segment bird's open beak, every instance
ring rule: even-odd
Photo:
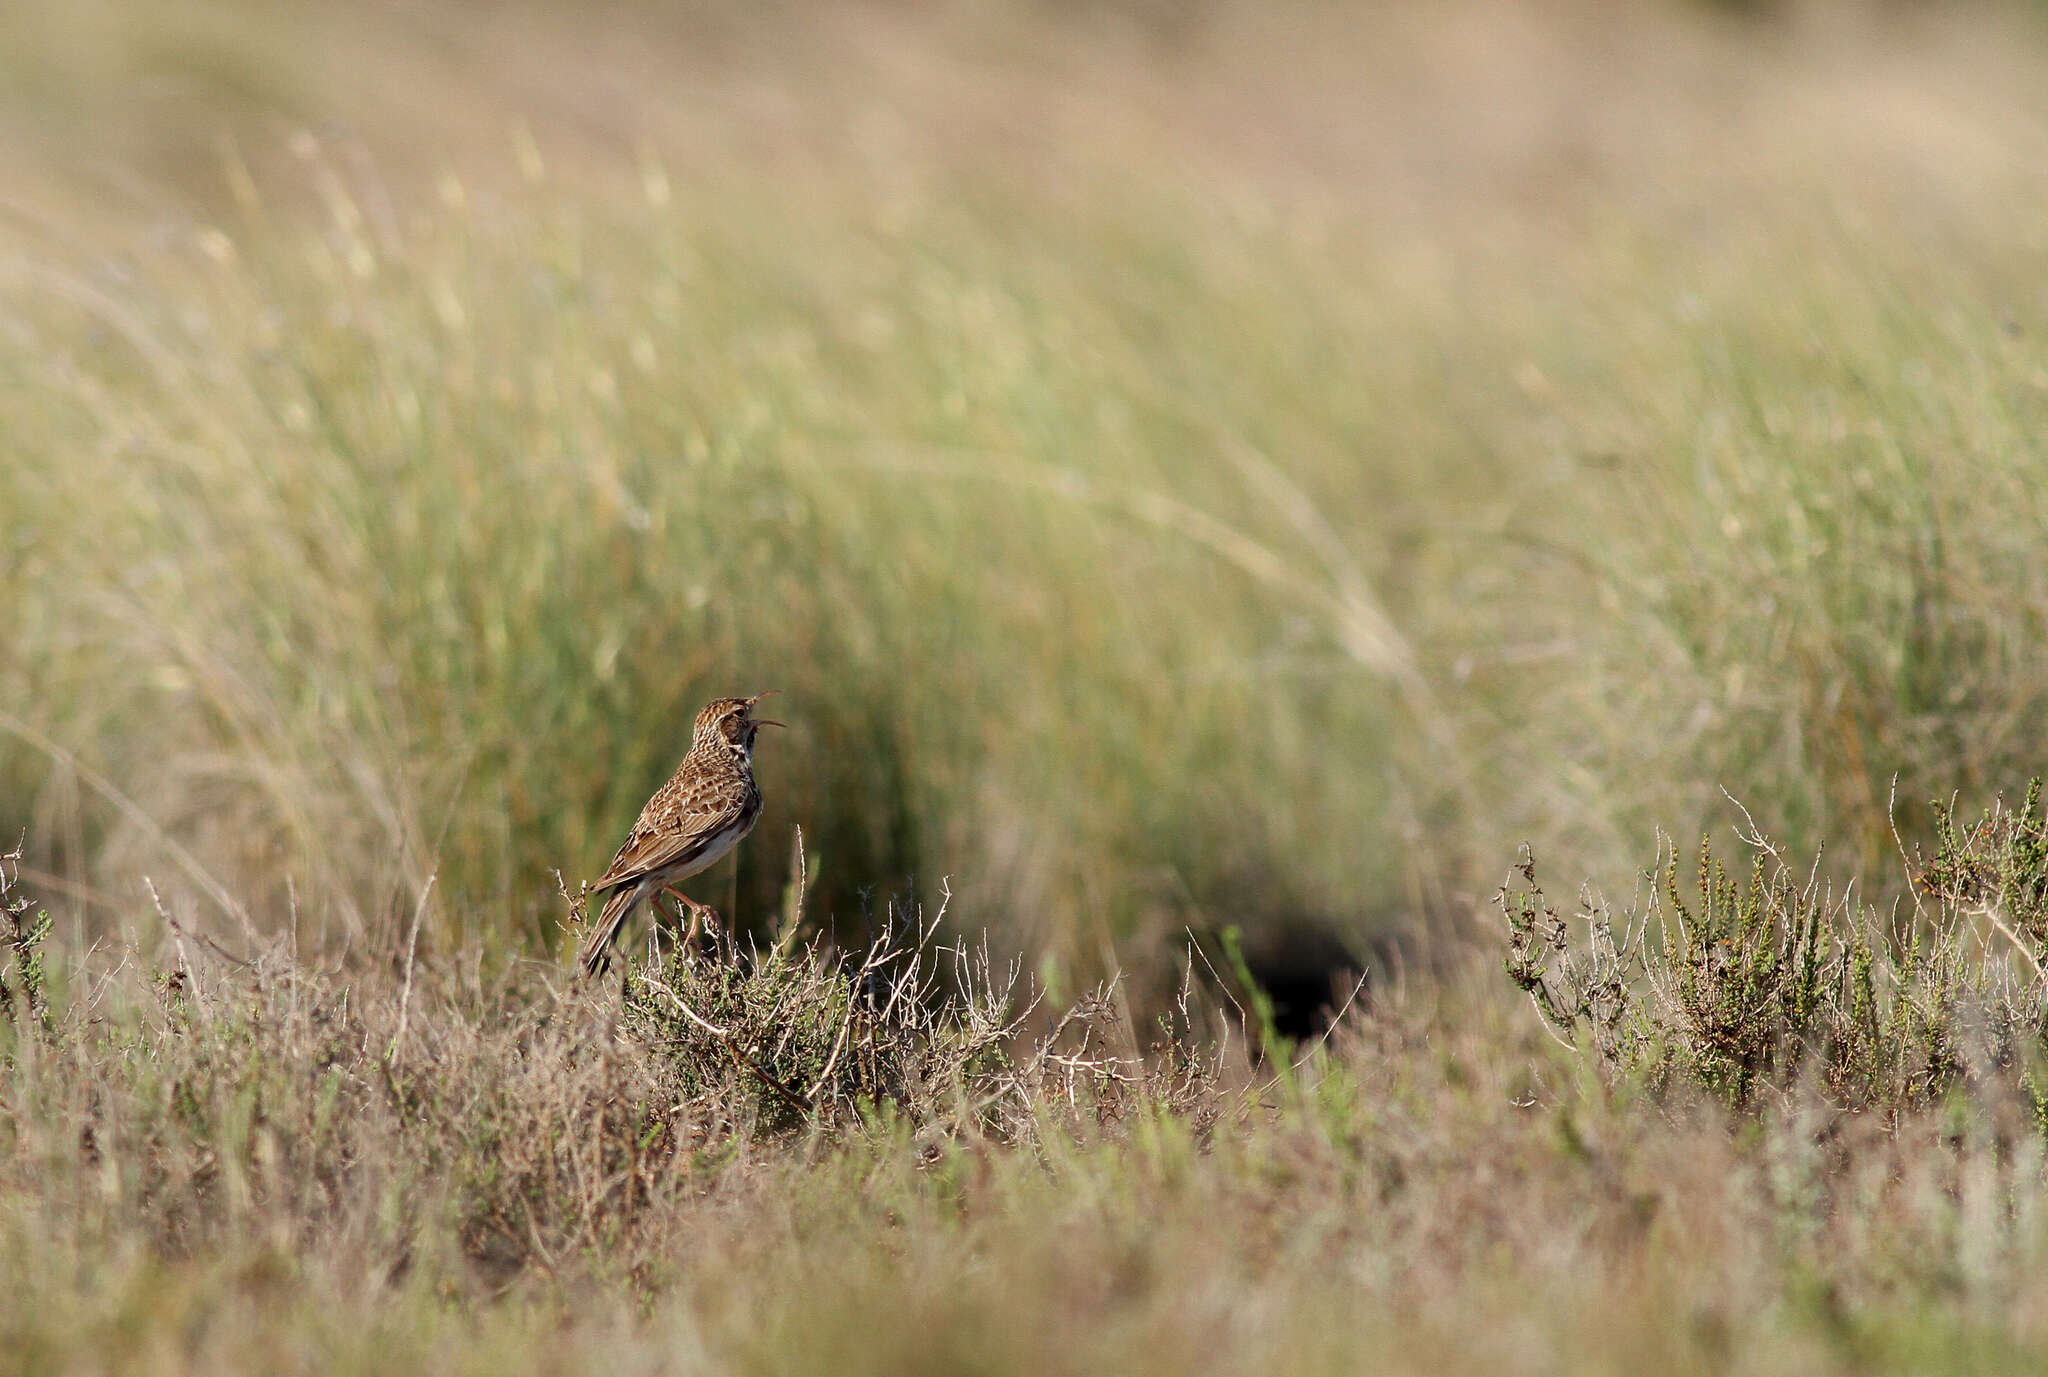
[[[750,707],[764,698],[776,694],[780,690],[768,690],[755,695],[747,700]],[[753,721],[758,725],[772,725],[786,728],[788,724],[772,719],[766,719],[754,718]]]

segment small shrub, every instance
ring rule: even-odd
[[[889,1100],[916,1107],[919,1119],[936,1116],[938,1102],[960,1092],[1002,1097],[1018,1070],[1008,1054],[1024,1012],[1016,1007],[1017,967],[995,968],[986,953],[932,945],[933,927],[894,909],[866,949],[842,956],[819,938],[794,950],[784,943],[764,952],[745,948],[729,934],[713,935],[708,953],[671,949],[632,969],[624,995],[628,1024],[654,1047],[686,1099],[743,1113],[767,1127],[785,1127],[818,1116],[833,1120],[865,1103]]]
[[[47,911],[36,907],[27,897],[17,892],[22,846],[19,842],[13,850],[0,857],[0,917],[4,917],[6,952],[0,959],[0,1004],[19,1033],[32,1027],[36,1036],[47,1037],[51,1029],[46,987],[46,975],[41,949],[50,932],[51,920]]]
[[[1704,1089],[1742,1109],[1764,1091],[1808,1083],[1841,1106],[1896,1109],[1933,1102],[1966,1078],[2016,1072],[2031,1088],[2048,1006],[2048,862],[2037,780],[2016,812],[1997,801],[1968,828],[1939,806],[1936,853],[1913,864],[1914,911],[1886,913],[1822,881],[1817,863],[1802,875],[1754,828],[1742,839],[1751,853],[1746,877],[1739,880],[1702,840],[1692,900],[1683,894],[1673,847],[1618,923],[1605,900],[1588,893],[1574,923],[1562,917],[1543,892],[1532,856],[1497,896],[1506,924],[1506,970],[1559,1037],[1590,1050],[1606,1074],[1663,1089],[1684,1083]]]
[[[628,970],[623,1003],[625,1028],[657,1050],[655,1063],[673,1082],[682,1102],[713,1118],[736,1119],[771,1133],[803,1126],[842,1127],[886,1104],[921,1134],[1025,1139],[1049,1115],[1103,1122],[1117,1119],[1134,1095],[1182,1111],[1213,1093],[1213,1068],[1190,1077],[1186,1055],[1149,1066],[1118,1008],[1113,984],[1082,998],[1034,1039],[1024,1031],[1040,1000],[1021,996],[1018,965],[997,966],[986,949],[938,942],[943,916],[894,905],[866,946],[843,952],[821,938],[759,950],[719,932],[704,953],[669,948]]]

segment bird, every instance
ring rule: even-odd
[[[752,716],[755,706],[775,689],[746,698],[718,698],[706,705],[696,716],[691,747],[671,779],[651,797],[604,875],[590,886],[590,895],[609,895],[581,945],[578,960],[585,977],[598,978],[609,968],[611,953],[629,919],[642,902],[670,893],[690,910],[689,940],[711,909],[676,889],[681,881],[708,868],[747,835],[759,818],[763,802],[753,774],[753,751],[759,727],[786,723]]]

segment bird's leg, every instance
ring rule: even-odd
[[[697,917],[690,909],[688,898],[673,888],[665,888],[658,892],[650,906],[655,916],[654,928],[668,927],[676,936],[676,950],[687,957],[697,929]],[[672,906],[664,907],[662,899],[672,900]],[[650,933],[650,941],[656,934]]]
[[[678,888],[669,885],[664,891],[681,903],[689,911],[689,920],[683,943],[685,947],[691,946],[702,928],[708,923],[713,924],[717,923],[719,916],[716,910],[689,897]]]

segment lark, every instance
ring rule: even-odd
[[[752,771],[754,743],[759,727],[785,723],[753,717],[753,708],[773,690],[747,698],[720,698],[706,705],[696,717],[692,746],[672,778],[652,796],[605,874],[591,886],[592,893],[609,895],[581,947],[579,961],[585,976],[598,977],[609,967],[611,952],[628,920],[643,902],[669,893],[690,911],[689,940],[707,915],[715,917],[715,911],[682,893],[677,884],[711,866],[750,832],[759,817],[763,803]]]

